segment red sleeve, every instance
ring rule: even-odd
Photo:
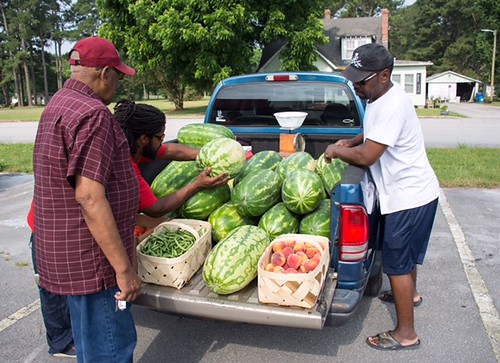
[[[154,194],[149,185],[142,176],[139,168],[133,159],[132,164],[137,178],[139,182],[140,191],[139,212],[155,204],[157,200],[156,196]]]
[[[33,200],[32,200],[29,212],[27,216],[27,222],[33,233],[34,231],[34,204]]]
[[[154,160],[155,160],[159,160],[166,154],[167,148],[165,144],[162,144],[158,150],[156,156]],[[138,162],[138,164],[144,163],[148,163],[152,161],[153,161],[152,159],[145,157],[141,157],[141,158]]]

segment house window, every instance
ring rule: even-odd
[[[415,84],[414,77],[416,75],[412,74],[405,74],[404,81],[404,88],[406,93],[409,94],[415,94],[414,87]]]
[[[372,43],[372,38],[368,36],[369,37],[347,37],[342,39],[342,59],[345,60],[350,60],[352,57],[353,51],[358,47],[362,45]]]
[[[416,94],[418,95],[422,94],[421,86],[422,80],[422,75],[421,73],[417,73],[416,75],[417,77],[416,90]]]
[[[392,74],[392,81],[401,85],[401,74]]]

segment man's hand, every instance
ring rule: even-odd
[[[203,189],[214,188],[224,185],[229,181],[229,177],[227,173],[222,173],[214,177],[210,177],[212,170],[211,168],[207,168],[199,174],[195,181],[196,184],[199,189]]]
[[[118,287],[120,291],[115,294],[115,299],[122,300],[130,302],[135,300],[139,296],[141,289],[141,281],[135,272],[131,269],[124,273],[116,275]]]

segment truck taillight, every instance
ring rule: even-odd
[[[291,75],[284,74],[280,75],[272,75],[266,76],[266,81],[271,82],[275,82],[292,81],[296,81],[298,80],[298,76],[296,75]]]
[[[368,217],[364,208],[358,205],[340,205],[340,219],[339,242],[339,259],[343,261],[358,261],[364,259],[368,248],[368,227],[369,229]]]

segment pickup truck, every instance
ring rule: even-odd
[[[230,321],[300,328],[319,329],[325,326],[340,326],[350,320],[364,295],[375,296],[379,291],[382,283],[380,214],[375,196],[376,190],[368,170],[354,165],[348,165],[341,180],[331,193],[331,261],[324,287],[316,305],[310,309],[287,307],[259,303],[256,280],[240,292],[224,296],[215,294],[207,289],[203,282],[200,270],[185,286],[180,289],[145,283],[136,304],[167,313]],[[361,132],[364,109],[362,101],[356,96],[351,84],[343,77],[330,73],[295,72],[291,73],[254,74],[232,77],[219,82],[212,95],[203,122],[227,126],[233,131],[237,140],[255,153],[264,150],[283,151],[279,140],[285,135],[292,139],[294,151],[304,150],[317,158],[323,153],[327,145],[339,139],[352,137]],[[281,128],[273,114],[282,111],[306,111],[307,117],[299,128]]]

